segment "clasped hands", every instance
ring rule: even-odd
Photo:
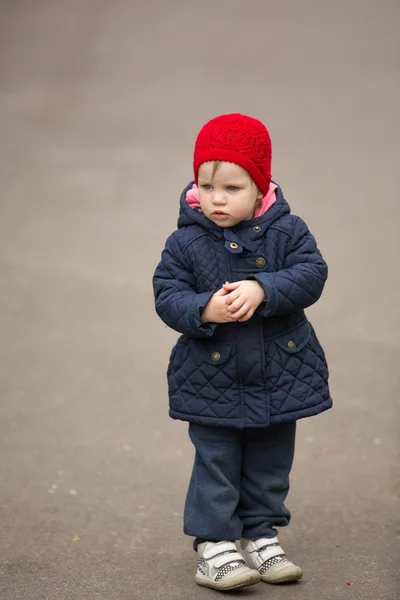
[[[212,295],[203,312],[201,318],[203,324],[210,322],[217,323],[240,322],[244,322],[250,319],[258,307],[265,299],[264,291],[260,284],[254,280],[244,280],[231,283],[227,282],[216,292]]]

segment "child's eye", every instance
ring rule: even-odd
[[[239,189],[237,186],[233,186],[233,185],[231,186],[227,186],[227,190],[230,191],[235,191]]]
[[[206,190],[210,190],[212,186],[209,184],[202,184],[201,187]]]

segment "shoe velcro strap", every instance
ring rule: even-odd
[[[242,555],[237,552],[229,552],[220,556],[217,556],[213,562],[215,567],[218,569],[223,566],[229,563],[236,562],[240,561],[240,562],[244,563],[244,560]]]
[[[261,538],[253,541],[252,543],[256,548],[258,550],[266,546],[268,546],[274,544],[278,544],[278,537],[274,537],[276,538]]]
[[[207,560],[221,554],[226,552],[233,553],[233,552],[237,553],[236,545],[232,542],[226,542],[222,543],[214,543],[209,545],[207,544],[203,552],[203,557]]]
[[[278,545],[268,546],[265,547],[259,550],[259,554],[263,561],[265,561],[278,556],[282,556],[285,554],[283,550],[279,544]]]

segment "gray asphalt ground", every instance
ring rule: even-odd
[[[196,133],[206,120],[223,112],[241,111],[260,118],[269,126],[274,144],[273,171],[295,213],[307,220],[330,266],[330,277],[322,300],[308,312],[329,358],[334,410],[300,423],[289,505],[293,524],[280,534],[287,553],[305,569],[301,583],[277,588],[263,584],[229,594],[230,598],[297,600],[394,600],[400,598],[399,439],[400,329],[399,208],[400,6],[397,0],[211,1],[2,0],[0,10],[0,597],[5,600],[154,600],[217,598],[218,593],[194,585],[195,556],[182,530],[183,504],[193,456],[185,424],[168,419],[165,372],[170,349],[176,337],[153,313],[151,278],[167,235],[175,228],[179,194],[191,178],[191,155]]]

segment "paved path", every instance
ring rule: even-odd
[[[398,410],[400,361],[398,234],[399,212],[399,3],[394,0],[282,1],[274,0],[178,2],[113,0],[5,0],[1,6],[0,27],[0,550],[1,597],[5,600],[195,600],[218,595],[195,586],[190,540],[181,534],[182,507],[193,455],[184,424],[168,420],[164,372],[174,335],[154,315],[150,280],[164,242],[176,223],[179,193],[191,177],[191,153],[196,133],[205,120],[221,112],[240,111],[256,115],[269,125],[274,143],[274,178],[280,182],[293,209],[308,221],[330,266],[330,278],[322,301],[309,312],[330,360],[335,409],[322,416],[301,422],[289,505],[293,514],[292,526],[280,535],[292,557],[304,566],[305,578],[299,585],[276,588],[260,585],[229,597],[313,600],[394,600],[400,597],[398,571],[400,547]]]

